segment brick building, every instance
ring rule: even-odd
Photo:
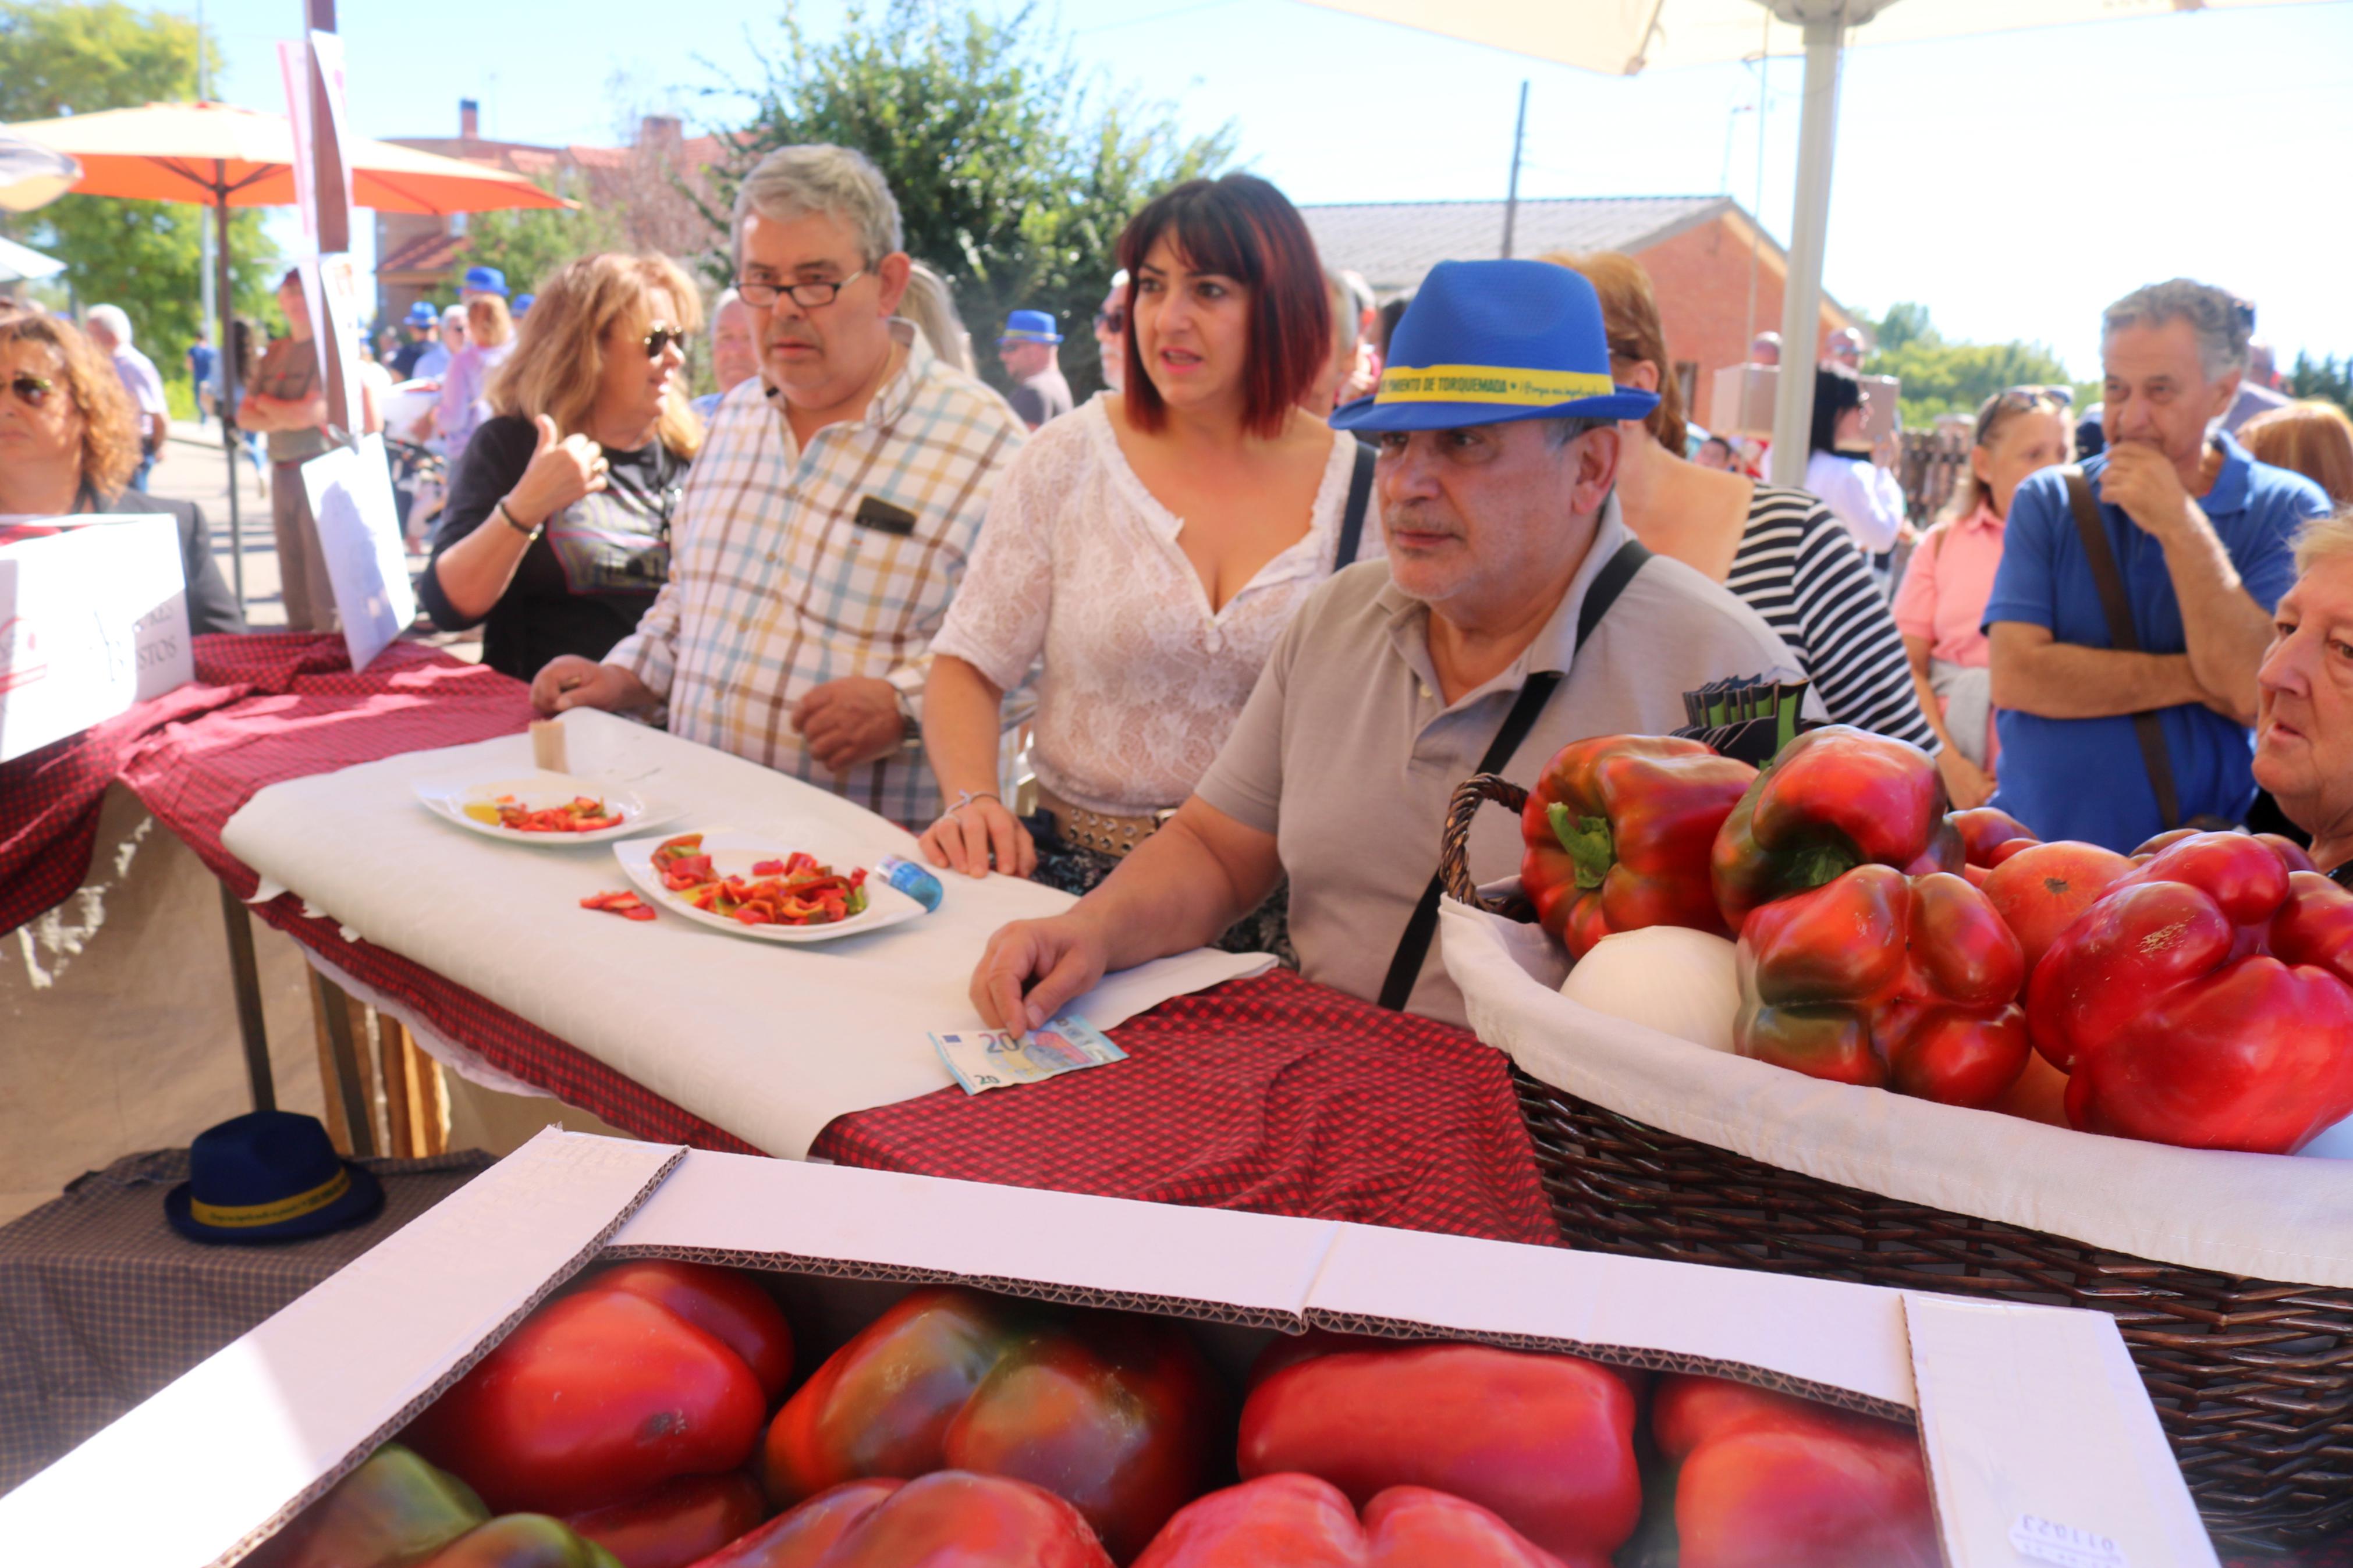
[[[1522,200],[1515,214],[1513,254],[1528,258],[1554,251],[1618,250],[1639,258],[1652,278],[1676,377],[1694,418],[1704,424],[1704,393],[1716,369],[1746,362],[1752,332],[1780,328],[1787,253],[1736,201],[1723,196]],[[1413,288],[1439,260],[1486,258],[1501,255],[1504,204],[1496,200],[1311,205],[1300,208],[1326,264],[1361,272],[1384,299]],[[1825,292],[1820,315],[1821,337],[1855,323],[1851,314]]]
[[[717,243],[720,236],[670,181],[674,173],[697,184],[702,170],[718,160],[723,150],[718,137],[686,137],[676,117],[643,116],[635,143],[626,149],[577,144],[556,147],[485,139],[480,133],[478,104],[460,99],[459,135],[448,138],[392,138],[398,144],[489,165],[549,184],[571,199],[621,208],[631,247],[661,251],[684,260]],[[466,251],[466,215],[437,216],[381,212],[376,215],[377,320],[396,320],[416,300],[439,290],[445,294]],[[533,280],[510,279],[511,288],[528,292]]]

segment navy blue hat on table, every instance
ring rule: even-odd
[[[1017,310],[1008,313],[1005,328],[998,340],[999,344],[1010,342],[1038,342],[1059,344],[1063,339],[1056,330],[1053,317],[1047,311],[1029,310]]]
[[[179,1233],[199,1242],[245,1244],[297,1239],[321,1235],[364,1221],[380,1210],[385,1196],[375,1174],[337,1156],[322,1122],[307,1114],[271,1110],[248,1113],[208,1129],[195,1139],[190,1149],[190,1179],[164,1196],[166,1219]]]
[[[464,292],[494,294],[503,298],[510,292],[502,272],[500,268],[486,266],[476,266],[468,268],[463,277],[462,289]]]
[[[409,326],[429,328],[437,325],[440,318],[440,312],[427,301],[420,300],[412,304],[405,319]]]
[[[1577,271],[1550,263],[1522,260],[1442,261],[1429,273],[1395,331],[1378,389],[1335,410],[1329,422],[1337,428],[1376,432],[1439,429],[1538,418],[1640,419],[1658,405],[1657,395],[1614,384],[1600,305],[1591,284]]]

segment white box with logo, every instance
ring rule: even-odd
[[[183,558],[174,520],[165,515],[0,519],[0,763],[79,731],[195,679]]]

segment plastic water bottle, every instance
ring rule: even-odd
[[[874,867],[875,874],[887,883],[922,904],[927,912],[937,910],[944,898],[944,886],[927,868],[896,856],[881,858]]]

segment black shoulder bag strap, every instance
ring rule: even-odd
[[[1377,453],[1375,448],[1358,442],[1335,559],[1334,572],[1341,571],[1355,563],[1358,555],[1374,479]]]
[[[1439,904],[1444,888],[1435,873],[1413,910],[1386,975],[1378,998],[1381,1007],[1402,1011],[1414,989],[1436,931]],[[1507,764],[1534,726],[1561,679],[1559,671],[1538,671],[1529,678],[1475,771],[1479,773],[1496,773]],[[1602,618],[1652,553],[1630,537],[1623,542],[1591,582],[1580,608],[1573,652],[1579,653]]]
[[[2081,467],[2071,464],[2063,469],[2074,521],[2102,602],[2113,647],[2121,651],[2140,651],[2124,580],[2088,480]],[[2132,714],[2137,742],[2166,831],[2180,826],[2179,797],[2159,715],[2151,710]]]

